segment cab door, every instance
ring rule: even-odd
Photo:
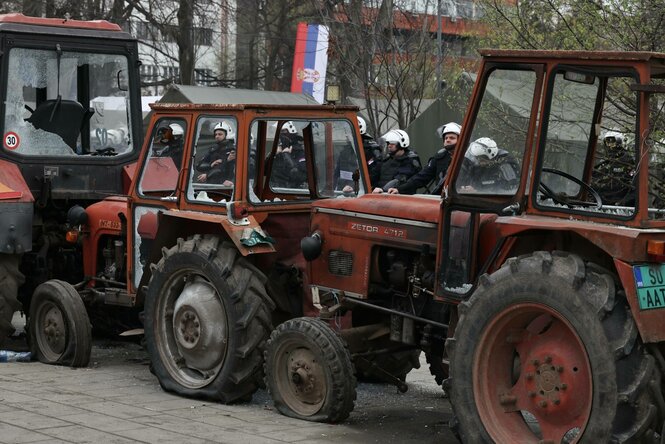
[[[136,291],[143,275],[144,267],[149,265],[152,247],[158,230],[159,212],[177,208],[182,194],[183,162],[186,157],[191,138],[191,115],[170,115],[157,118],[144,144],[138,172],[133,183],[130,217],[128,224],[128,244],[134,246],[129,261],[129,281],[132,292]]]
[[[472,105],[465,118],[460,139],[444,186],[437,262],[436,295],[443,300],[459,300],[470,294],[477,277],[486,267],[480,260],[498,250],[502,240],[482,232],[481,225],[501,215],[517,215],[524,210],[530,175],[530,158],[534,147],[540,100],[543,85],[544,65],[484,61],[472,98]]]

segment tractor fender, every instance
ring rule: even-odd
[[[258,221],[251,215],[246,216],[242,223],[234,223],[225,215],[211,214],[194,211],[165,211],[160,213],[160,217],[157,237],[162,231],[162,227],[168,224],[167,219],[183,219],[195,226],[201,223],[212,226],[217,228],[212,233],[218,232],[220,227],[227,236],[235,245],[241,255],[246,256],[255,254],[270,253],[275,252],[274,242],[262,229]],[[207,233],[211,231],[203,231]]]
[[[185,239],[196,234],[214,234],[225,240],[232,241],[240,254],[244,256],[276,252],[275,248],[271,238],[262,230],[260,225],[254,216],[248,215],[245,219],[243,224],[235,224],[224,214],[213,214],[194,211],[166,210],[158,213],[157,227],[154,233],[154,242],[151,248],[150,263],[157,263],[160,259],[163,248],[173,246],[179,238]],[[144,298],[143,289],[148,283],[151,275],[150,267],[146,267],[141,278],[138,288],[139,303]],[[258,236],[266,240],[252,245],[248,245],[250,239],[256,240]],[[144,227],[146,232],[150,231],[148,227]]]
[[[0,252],[4,253],[19,254],[32,250],[32,228],[34,212],[34,198],[17,165],[0,159],[0,211],[2,215],[0,219]]]

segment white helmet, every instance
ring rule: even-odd
[[[604,134],[603,140],[605,145],[609,147],[622,146],[624,141],[624,134],[616,131],[609,131]]]
[[[491,160],[498,154],[498,147],[495,141],[490,138],[486,137],[481,137],[470,144],[468,149],[468,153],[475,157],[484,156]]]
[[[361,135],[365,135],[366,133],[367,127],[366,122],[362,117],[358,116],[357,117],[360,133]]]
[[[451,133],[453,133],[459,136],[461,131],[461,126],[458,124],[454,122],[449,122],[449,123],[442,125],[441,126],[437,128],[436,132],[439,138],[443,138],[446,134]]]
[[[231,125],[225,121],[221,121],[215,125],[214,130],[213,128],[213,133],[217,131],[217,130],[221,130],[225,132],[226,133],[226,137],[230,139],[233,138],[234,134],[233,129]]]
[[[394,129],[396,130],[391,130],[386,133],[383,137],[386,143],[391,144],[391,143],[398,144],[402,148],[407,148],[410,144],[410,140],[408,134],[404,131],[400,129]]]
[[[174,136],[182,136],[184,135],[184,131],[181,125],[180,125],[176,123],[173,123],[169,125],[170,130],[171,129],[173,137]]]
[[[288,133],[293,134],[297,133],[297,130],[292,121],[286,121],[288,122],[284,123],[281,129],[281,131],[288,131]]]

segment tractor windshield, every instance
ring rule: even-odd
[[[112,54],[73,52],[63,50],[57,45],[51,50],[14,47],[10,49],[8,56],[7,90],[5,95],[3,141],[5,149],[27,156],[120,155],[131,151],[130,99],[125,80],[128,74],[128,62],[125,56]]]
[[[361,166],[359,162],[361,149],[355,137],[354,126],[347,120],[256,120],[251,127],[252,156],[257,160],[250,162],[250,201],[257,203],[275,202],[336,197],[357,197],[366,193],[366,185],[362,179]]]
[[[603,69],[598,71],[561,69],[553,76],[550,86],[551,97],[549,114],[545,119],[543,156],[536,201],[538,206],[567,211],[580,211],[602,213],[614,217],[630,218],[635,214],[637,199],[637,122],[638,96],[629,86],[637,81],[635,75],[622,70]]]

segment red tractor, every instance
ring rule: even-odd
[[[313,420],[339,421],[353,408],[354,380],[349,378],[351,357],[407,350],[425,351],[432,372],[449,394],[456,419],[454,424],[463,442],[589,442],[662,442],[665,415],[662,313],[665,308],[665,192],[665,130],[662,94],[665,90],[665,54],[642,53],[485,50],[467,115],[441,197],[368,195],[355,199],[317,201],[312,208],[311,235],[302,241],[313,305],[333,329],[315,318],[289,319],[274,331],[266,349],[266,381],[278,409],[287,415]],[[382,350],[366,346],[366,339],[386,338]]]
[[[84,282],[81,248],[66,241],[66,218],[68,209],[75,204],[86,206],[110,195],[126,193],[131,177],[123,168],[136,162],[142,137],[137,41],[118,26],[107,22],[27,17],[20,14],[0,15],[0,133],[2,140],[0,151],[0,305],[0,343],[13,332],[12,315],[21,308],[29,313],[31,341],[37,357],[47,362],[80,365],[87,363],[89,352],[76,354],[66,343],[83,341],[89,349],[90,321],[81,298],[64,284]],[[82,336],[69,336],[67,322],[75,322]],[[90,312],[94,320],[108,317],[108,309],[96,317],[97,309]],[[70,321],[62,314],[66,311],[77,314]],[[88,293],[88,302],[98,301],[97,295]]]
[[[305,262],[298,243],[309,231],[311,205],[319,199],[353,200],[368,190],[367,171],[362,161],[356,108],[312,105],[230,105],[155,104],[142,152],[128,197],[111,197],[85,208],[73,207],[68,214],[72,238],[82,242],[85,280],[76,286],[58,283],[67,294],[92,294],[106,302],[144,309],[146,343],[154,372],[163,388],[182,395],[231,402],[248,399],[261,383],[264,345],[275,325],[303,314],[305,303],[303,288]]]

